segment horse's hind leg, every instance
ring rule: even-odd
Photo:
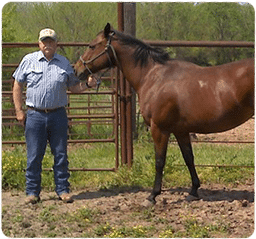
[[[161,193],[162,177],[163,173],[163,169],[165,165],[167,147],[170,134],[169,132],[162,132],[154,123],[151,127],[152,136],[154,140],[155,152],[155,164],[156,172],[154,186],[153,190],[151,194],[148,198],[149,202],[155,203],[155,197]]]
[[[194,163],[194,158],[191,143],[189,133],[185,134],[175,134],[175,136],[177,140],[184,159],[189,170],[191,176],[192,182],[192,189],[190,193],[190,195],[192,195],[196,197],[198,197],[197,189],[200,187],[200,182],[197,174],[196,171]]]

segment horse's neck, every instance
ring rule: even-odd
[[[132,86],[135,90],[137,93],[140,88],[142,84],[143,80],[145,76],[148,72],[151,67],[151,63],[149,63],[147,67],[141,67],[139,63],[138,63],[136,67],[135,62],[135,61],[132,55],[131,51],[123,51],[118,54],[119,56],[119,63],[124,76],[126,79]]]

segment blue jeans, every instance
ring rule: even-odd
[[[58,195],[69,192],[69,184],[68,179],[70,175],[68,171],[67,146],[67,137],[68,123],[66,111],[64,107],[52,112],[48,113],[40,112],[33,110],[27,110],[27,116],[25,132],[27,148],[27,159],[26,182],[26,191],[27,195],[32,195],[39,196],[41,189],[41,182],[42,162],[47,144],[47,141],[49,141],[51,151],[54,156],[54,177],[56,188],[55,190]]]

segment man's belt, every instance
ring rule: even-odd
[[[27,109],[30,110],[34,110],[40,112],[47,113],[51,113],[64,108],[65,107],[61,107],[53,109],[40,109],[33,107],[27,106]]]

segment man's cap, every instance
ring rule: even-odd
[[[39,34],[39,41],[41,41],[47,38],[48,37],[54,40],[55,41],[57,41],[57,36],[55,31],[51,29],[47,28],[42,30],[41,30]]]

